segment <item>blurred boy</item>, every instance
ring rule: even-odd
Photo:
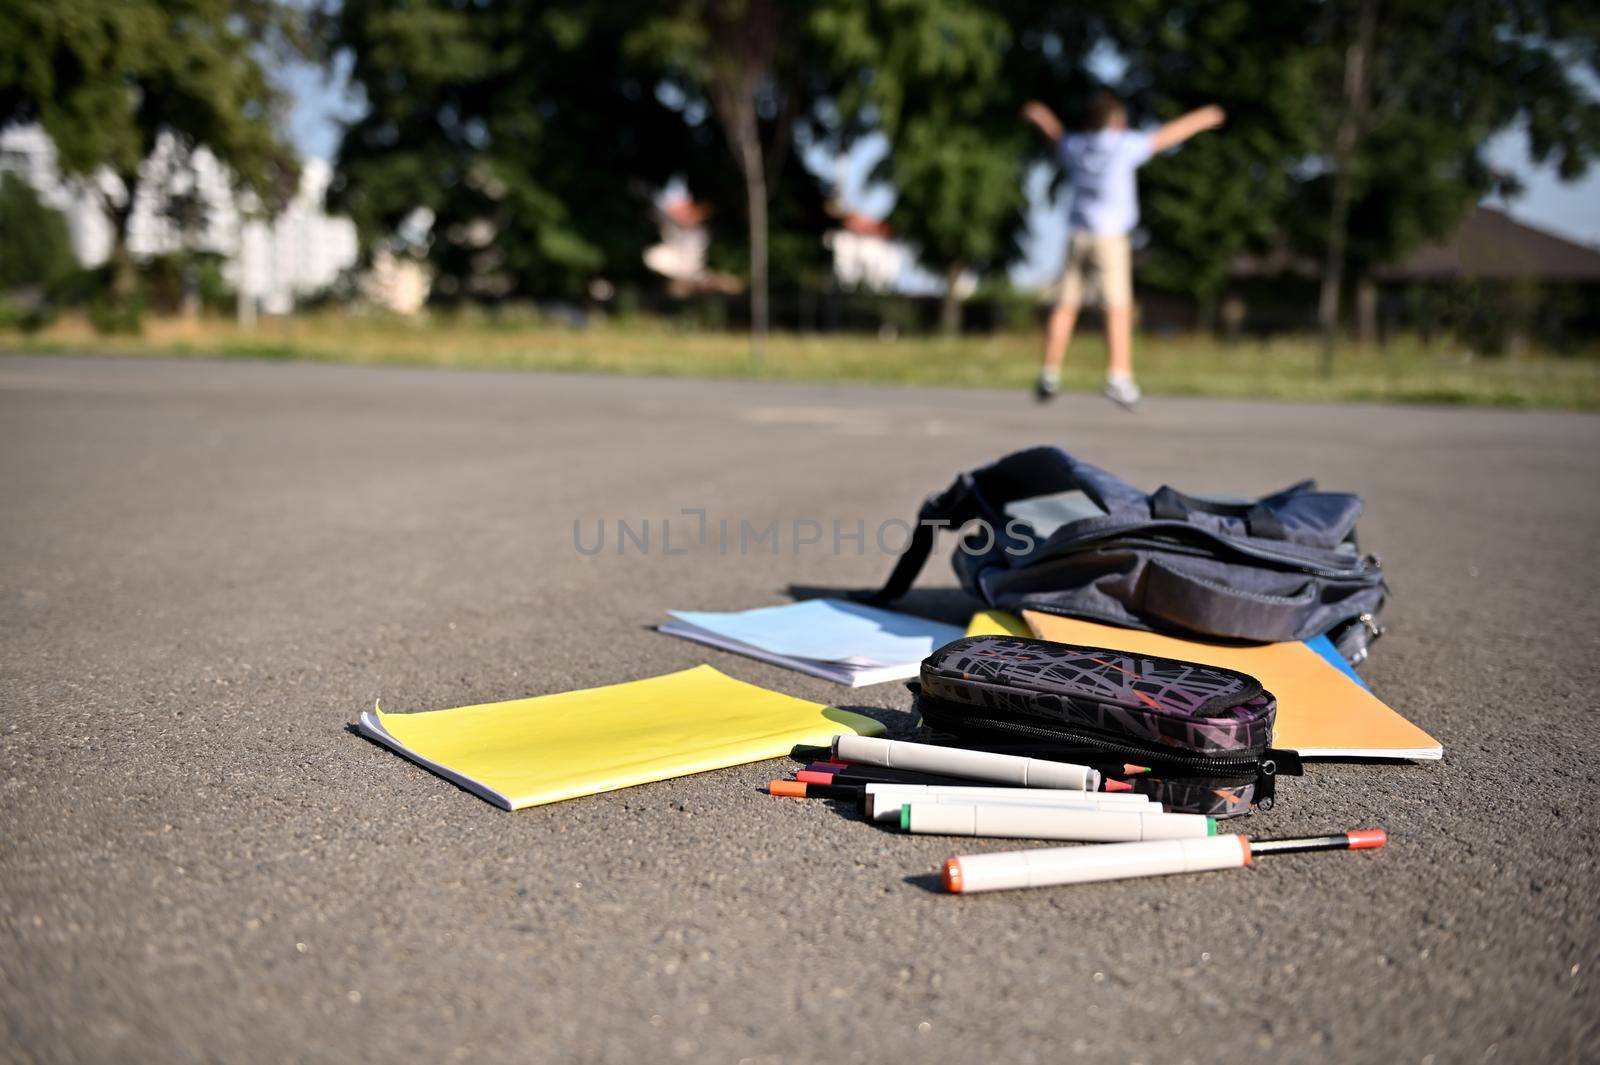
[[[1056,306],[1049,320],[1046,346],[1036,393],[1041,402],[1051,400],[1059,390],[1060,369],[1085,294],[1097,299],[1104,309],[1109,357],[1104,395],[1131,410],[1142,396],[1133,376],[1131,347],[1132,287],[1129,235],[1139,218],[1135,171],[1154,154],[1175,147],[1196,134],[1220,126],[1226,118],[1222,109],[1215,105],[1199,108],[1150,132],[1128,130],[1126,108],[1115,96],[1101,91],[1091,102],[1089,132],[1066,134],[1054,112],[1036,100],[1025,105],[1021,114],[1052,142],[1065,169],[1071,190],[1070,235],[1064,269],[1056,293]]]

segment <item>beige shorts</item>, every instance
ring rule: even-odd
[[[1099,234],[1079,230],[1070,236],[1064,269],[1056,287],[1056,300],[1059,305],[1076,308],[1086,301],[1108,307],[1126,307],[1132,305],[1131,256],[1129,238],[1123,234]]]

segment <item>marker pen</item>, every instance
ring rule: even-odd
[[[807,782],[822,783],[896,783],[912,785],[923,785],[1003,787],[1000,783],[988,783],[960,777],[892,769],[874,766],[853,766],[838,770],[807,769],[796,772],[796,778]]]
[[[963,787],[935,788],[913,785],[817,783],[798,780],[771,780],[768,787],[770,796],[841,800],[859,803],[868,819],[890,822],[900,819],[902,805],[908,801],[939,803],[950,802],[967,805],[997,803],[1010,805],[1045,806],[1052,809],[1161,811],[1161,807],[1144,796],[1112,795],[1042,789],[974,788]],[[876,789],[894,789],[882,794]]]
[[[913,802],[902,805],[900,823],[902,830],[915,834],[959,835],[981,837],[1070,840],[1089,842],[1127,842],[1207,838],[1216,835],[1215,819],[1202,815],[1128,809],[1114,810],[996,804],[975,805],[931,802]]]
[[[840,785],[811,783],[783,780],[771,780],[768,789],[770,795],[788,797],[838,799],[853,801],[861,801],[864,796],[864,786]]]
[[[899,819],[901,806],[908,802],[931,802],[976,805],[994,804],[1124,810],[1159,812],[1161,807],[1144,794],[1115,794],[1080,792],[1070,790],[928,786],[892,784],[867,784],[865,788],[865,813],[870,820],[895,821]]]
[[[1131,785],[1109,778],[1102,779],[1103,792],[1086,792],[1073,789],[1010,788],[1003,783],[966,778],[865,766],[836,770],[808,769],[797,771],[796,779],[810,783],[897,784],[909,786],[928,786],[973,788],[988,791],[999,790],[1047,791],[1052,790],[1073,791],[1083,795],[1106,797],[1116,794],[1128,799],[1145,799],[1144,793],[1138,793]]]
[[[998,782],[1015,786],[1093,791],[1098,789],[1101,777],[1093,768],[1069,763],[852,735],[840,735],[833,739],[833,757],[845,761]]]
[[[1310,850],[1375,848],[1385,845],[1387,835],[1379,828],[1321,837],[1255,841],[1233,834],[1200,838],[1105,844],[1096,846],[1053,848],[963,856],[948,859],[943,868],[943,884],[951,893],[967,893],[1010,888],[1045,886],[1233,868],[1251,864],[1252,852],[1266,854]]]
[[[803,767],[806,771],[831,773],[872,771],[885,772],[897,772],[875,766],[865,766],[840,760],[821,760],[811,762]],[[1151,772],[1148,768],[1124,763],[1120,770],[1125,777]],[[1112,782],[1108,779],[1103,779],[1103,786]],[[920,776],[926,774],[907,774]]]

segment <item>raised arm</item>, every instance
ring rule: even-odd
[[[1177,146],[1198,133],[1218,127],[1224,123],[1226,116],[1222,108],[1216,105],[1208,105],[1192,111],[1158,128],[1152,138],[1152,151],[1158,153]]]
[[[1033,125],[1049,140],[1053,143],[1059,140],[1064,132],[1062,124],[1054,113],[1045,105],[1038,101],[1030,101],[1021,108],[1021,116]]]

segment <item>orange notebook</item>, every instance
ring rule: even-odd
[[[1274,745],[1310,757],[1362,757],[1431,760],[1443,758],[1440,743],[1298,641],[1250,646],[1219,645],[1025,610],[1023,618],[1037,637],[1058,642],[1104,647],[1231,668],[1254,675],[1278,698]]]

